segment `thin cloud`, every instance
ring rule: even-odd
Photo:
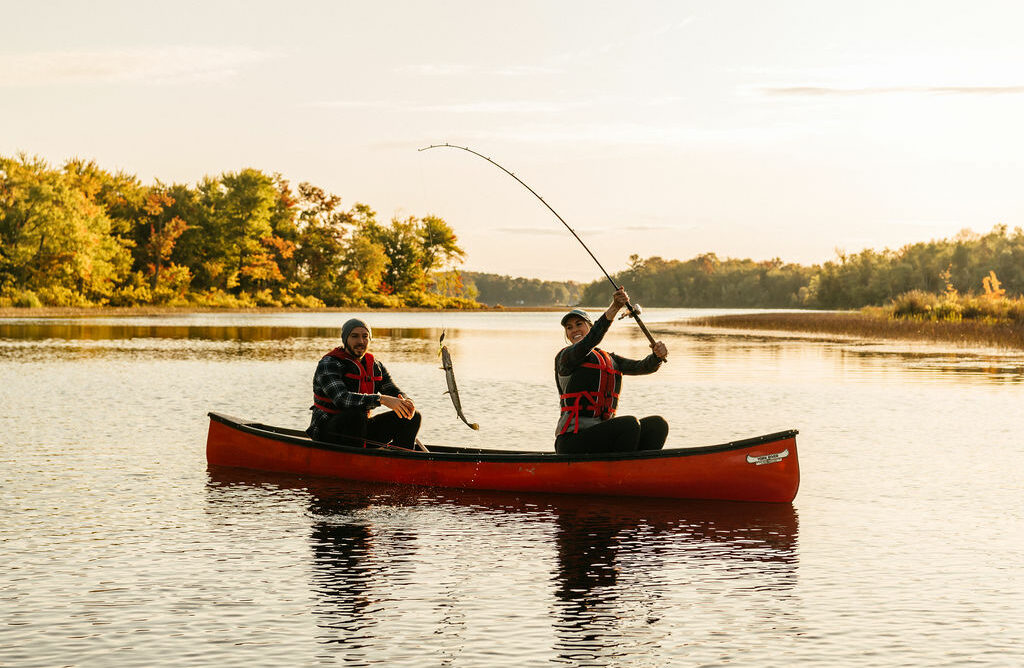
[[[480,101],[476,102],[442,105],[427,105],[418,107],[415,111],[454,113],[558,113],[582,107],[587,105],[576,103],[550,102],[539,101]]]
[[[583,111],[595,109],[606,110],[617,104],[626,105],[633,111],[639,108],[654,109],[678,103],[682,98],[678,96],[659,96],[644,100],[618,100],[606,96],[588,99],[554,100],[476,100],[436,104],[428,104],[404,100],[362,99],[324,100],[303,104],[308,108],[365,110],[390,113],[503,114],[558,114],[573,111]]]
[[[530,236],[538,235],[549,236],[563,236],[568,233],[563,226],[556,221],[552,227],[507,227],[495,228],[495,232],[506,234]],[[594,235],[601,234],[607,230],[595,229],[582,230],[574,228],[577,234],[586,235]]]
[[[645,45],[660,37],[679,31],[688,26],[696,20],[693,15],[676,22],[666,24],[650,30],[636,32],[614,41],[607,42],[595,47],[560,53],[553,56],[545,63],[495,66],[442,63],[414,64],[396,68],[396,73],[432,77],[448,77],[469,76],[530,77],[542,75],[554,75],[567,73],[567,65],[583,62],[589,62],[592,58],[609,54],[640,44]]]
[[[219,81],[237,76],[244,68],[275,58],[275,53],[240,47],[211,47],[176,46],[154,48],[87,51],[61,51],[20,54],[0,54],[0,87],[84,84],[142,83],[156,85]]]
[[[760,87],[762,93],[773,96],[804,96],[808,97],[847,96],[869,96],[903,94],[979,95],[1024,94],[1024,85],[986,86],[885,86],[863,87],[801,86],[782,86]]]
[[[506,234],[530,236],[538,235],[549,236],[561,235],[566,234],[564,228],[557,229],[532,227],[515,228],[511,227],[495,228],[495,232]]]
[[[398,113],[441,113],[464,114],[550,114],[589,108],[595,106],[595,102],[579,101],[562,102],[558,101],[524,100],[486,100],[440,104],[427,104],[399,101],[371,100],[329,100],[312,103],[308,106],[316,108],[343,109],[354,109]]]
[[[661,225],[628,225],[621,228],[623,231],[639,232],[677,231],[681,229],[686,229],[679,226]]]
[[[396,73],[427,77],[488,76],[497,76],[510,78],[554,74],[562,72],[561,68],[543,65],[512,65],[492,67],[488,66],[447,63],[423,63],[399,67],[394,70]]]
[[[785,141],[817,131],[810,126],[794,124],[765,127],[758,126],[715,129],[658,124],[643,124],[627,122],[612,123],[570,124],[551,124],[528,126],[509,126],[483,131],[469,131],[464,135],[475,140],[490,140],[541,143],[554,143],[575,142],[596,145],[651,145],[655,146],[736,143],[749,144]]]

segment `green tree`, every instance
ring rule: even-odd
[[[77,171],[77,164],[69,164],[65,170],[54,170],[40,159],[20,155],[16,159],[0,158],[0,280],[6,288],[36,291],[44,303],[59,305],[106,303],[130,268],[130,255],[126,241],[114,234],[110,217],[97,199],[100,188],[97,173],[85,178]]]
[[[352,222],[352,215],[341,209],[341,198],[311,184],[299,183],[297,203],[297,245],[295,253],[296,276],[302,290],[321,299],[329,305],[344,305],[346,294],[341,280],[344,273],[343,264],[346,252],[346,237]]]
[[[394,294],[393,283],[387,283],[384,278],[390,263],[384,247],[366,235],[354,235],[346,245],[342,261],[343,279],[340,285],[349,302],[362,303],[371,293],[380,292],[387,294]]]
[[[389,225],[383,225],[373,220],[361,223],[356,231],[359,236],[365,235],[371,243],[381,247],[388,261],[382,277],[382,288],[385,293],[407,294],[423,291],[426,274],[420,224],[418,218],[410,217],[403,220],[394,217]]]
[[[423,293],[430,275],[448,264],[462,259],[466,254],[458,245],[456,236],[448,224],[440,218],[433,216],[422,218],[410,217],[403,219],[394,218],[389,225],[382,225],[376,221],[372,211],[367,209],[355,209],[353,215],[356,225],[356,238],[365,238],[382,250],[388,261],[382,276],[382,287],[384,291],[414,297]]]
[[[548,281],[477,272],[460,272],[460,276],[465,286],[465,297],[477,299],[484,304],[514,306],[564,306],[578,303],[581,287],[578,283],[571,281]]]
[[[428,274],[444,267],[451,263],[464,260],[465,254],[462,248],[458,246],[458,241],[453,229],[442,219],[436,216],[428,215],[419,220],[419,235],[422,248],[422,262],[423,270]]]
[[[274,227],[281,215],[281,194],[278,183],[274,178],[254,169],[245,169],[235,173],[227,173],[218,178],[205,177],[198,185],[194,220],[185,219],[189,226],[180,239],[180,257],[195,273],[199,287],[232,291],[237,294],[280,282],[285,278],[277,265],[277,258],[288,245],[277,246],[268,240],[274,238]]]

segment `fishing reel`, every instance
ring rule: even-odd
[[[638,316],[642,314],[642,307],[638,304],[632,304],[632,310],[627,310],[623,313],[619,315],[617,319],[620,320],[627,317],[632,318],[635,316]]]

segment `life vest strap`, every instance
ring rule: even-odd
[[[332,400],[328,397],[322,396],[314,393],[314,406],[319,409],[329,414],[337,414],[341,412],[334,405]]]
[[[567,433],[572,426],[572,433],[578,433],[579,429],[580,413],[582,406],[584,400],[590,404],[591,409],[597,412],[601,404],[601,394],[597,392],[580,391],[559,395],[562,402],[561,413],[570,413],[570,417],[566,422],[559,434]],[[603,413],[601,419],[608,419]]]
[[[355,357],[341,346],[330,351],[326,355],[354,365],[358,373],[344,373],[343,377],[357,381],[357,391],[362,394],[372,394],[376,392],[376,384],[384,379],[382,374],[376,374],[375,360],[372,354],[366,353],[360,358]],[[325,397],[317,397],[314,393],[314,406],[334,415],[339,412],[333,406],[332,399]]]
[[[601,349],[595,348],[592,352],[597,361],[584,362],[579,366],[598,370],[598,388],[594,391],[580,391],[560,394],[560,398],[562,405],[561,412],[571,414],[559,434],[567,433],[571,426],[573,434],[579,432],[580,411],[584,408],[582,403],[585,399],[588,404],[587,408],[593,416],[605,420],[612,418],[616,412],[615,405],[620,394],[616,391],[616,375],[621,376],[622,372],[614,368],[614,363],[610,355]]]

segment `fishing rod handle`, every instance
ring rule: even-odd
[[[631,303],[627,302],[626,306],[634,320],[648,340],[653,347],[656,343],[656,342],[651,333],[643,322]],[[662,359],[662,364],[667,363],[668,359]]]
[[[629,313],[629,316],[634,320],[648,340],[651,345],[655,345],[656,342],[651,333],[641,319],[639,311],[628,299],[625,305]],[[625,285],[619,285],[608,275],[608,279],[616,290],[623,289]],[[661,363],[667,363],[667,359],[663,359]]]
[[[640,319],[638,315],[634,315],[633,318],[636,322],[639,327],[652,346],[656,343],[651,333],[646,326]]]

